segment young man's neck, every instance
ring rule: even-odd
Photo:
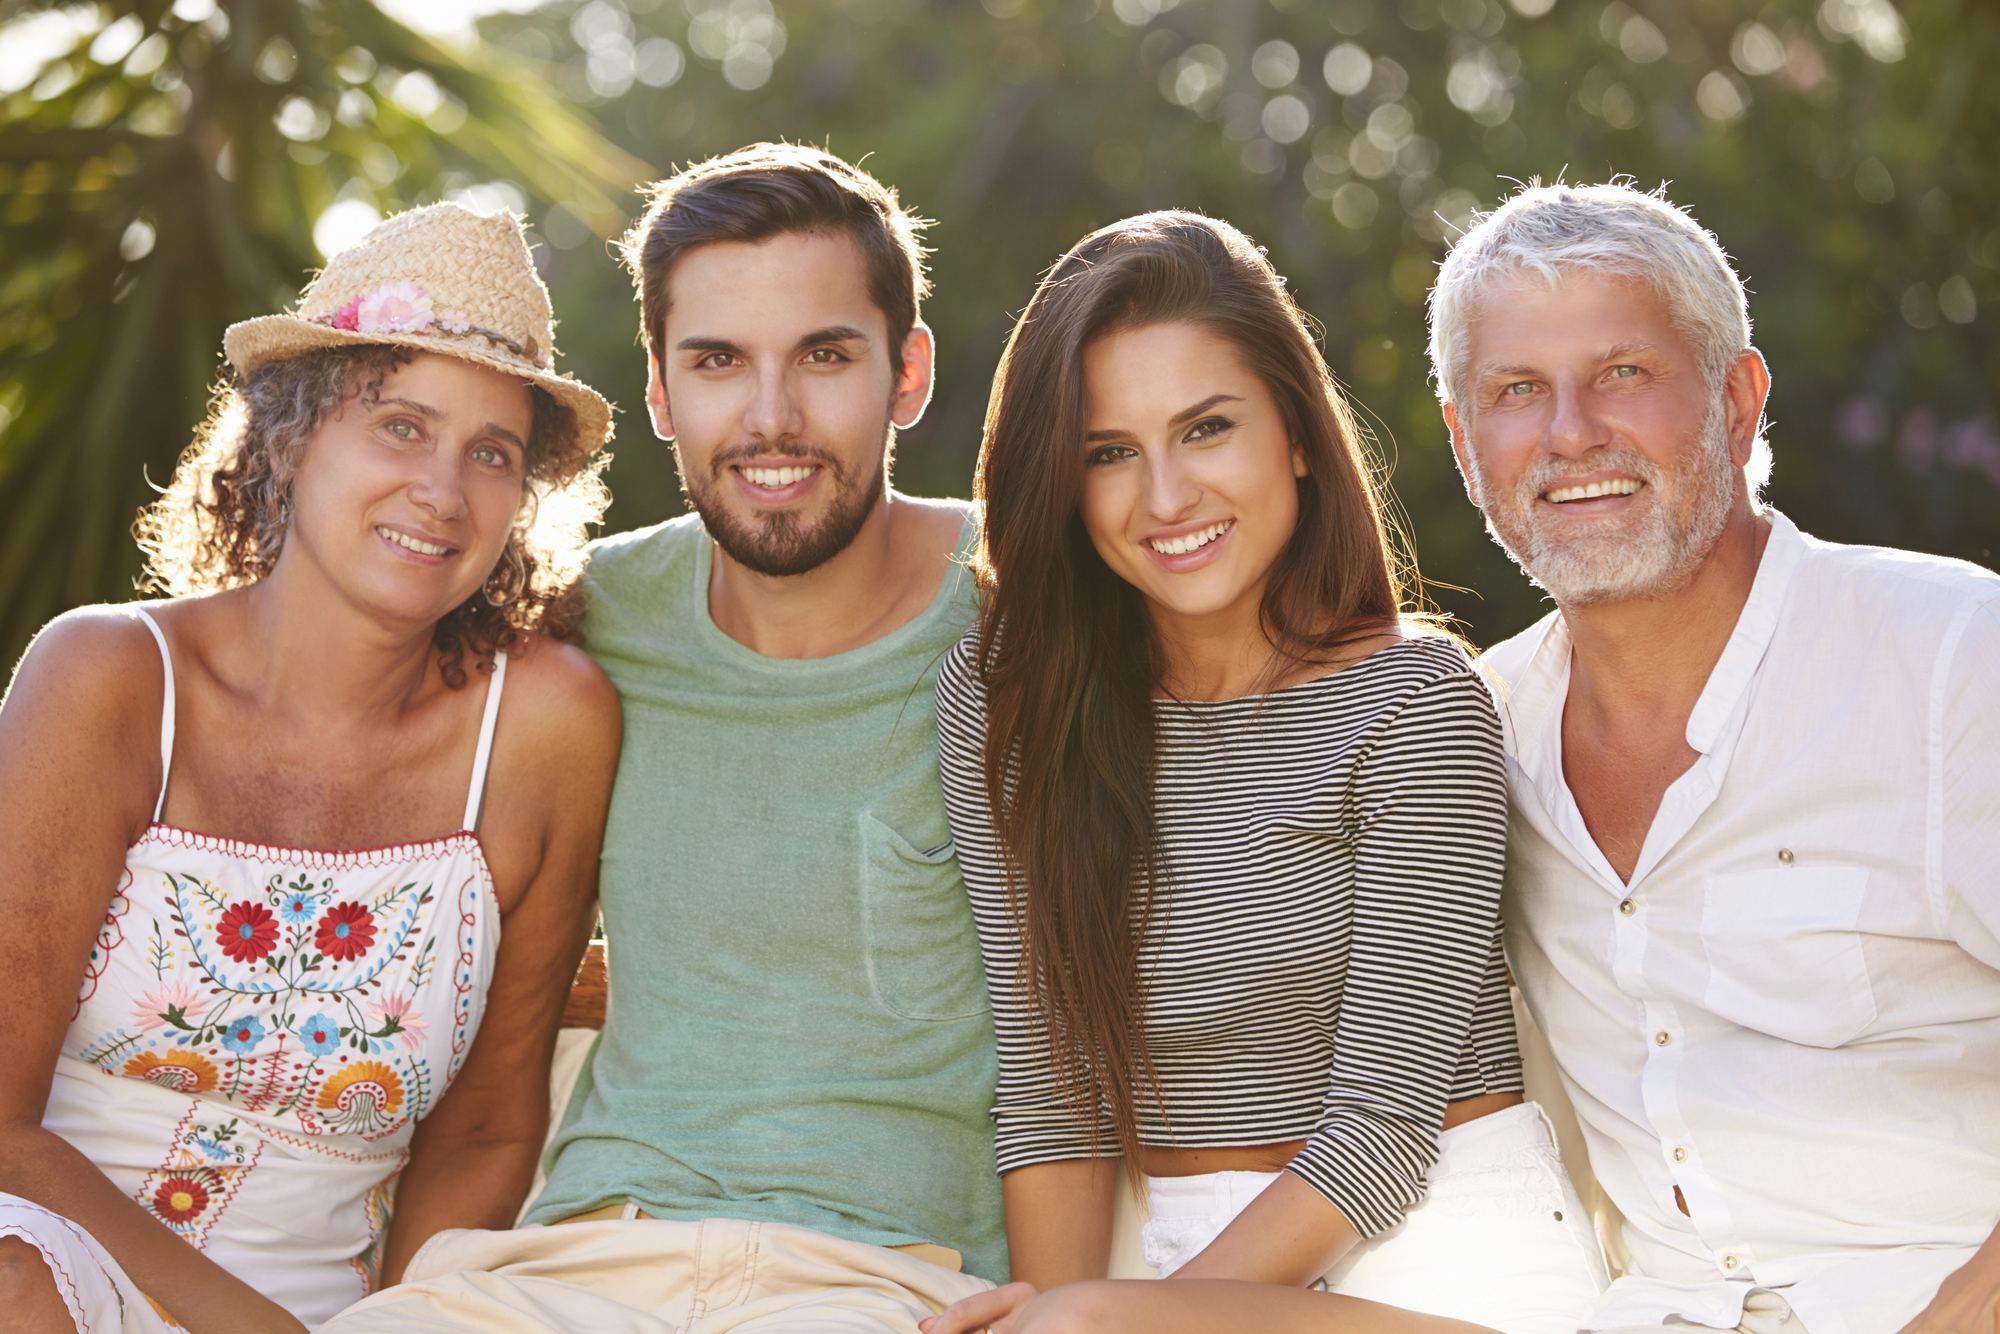
[[[1770,531],[1769,521],[1755,514],[1746,501],[1733,510],[1712,552],[1683,587],[1665,597],[1627,600],[1562,610],[1574,649],[1568,707],[1613,731],[1670,724],[1682,732],[1747,603]]]
[[[930,605],[943,581],[963,523],[964,507],[941,502],[916,501],[887,488],[850,545],[816,568],[795,576],[767,576],[741,565],[716,544],[707,596],[711,620],[724,634],[763,656],[786,659],[820,659],[863,647],[904,626]]]

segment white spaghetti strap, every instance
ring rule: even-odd
[[[142,608],[134,607],[132,612],[149,629],[158,646],[161,655],[164,673],[164,684],[160,742],[162,771],[161,784],[153,816],[153,822],[158,824],[163,813],[174,743],[175,729],[175,682],[173,666],[167,642],[161,629],[150,615]]]
[[[476,830],[490,758],[491,748],[507,665],[507,654],[497,651],[487,694],[477,746],[466,810],[461,826],[462,830]]]

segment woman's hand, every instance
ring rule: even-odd
[[[924,1334],[974,1334],[978,1331],[990,1330],[992,1334],[1010,1334],[1017,1314],[1041,1294],[1034,1285],[1024,1282],[1015,1282],[958,1301],[938,1315],[919,1322],[919,1330]]]
[[[1285,1171],[1250,1203],[1211,1243],[1166,1280],[1236,1280],[1300,1287],[1312,1284],[1360,1240],[1343,1213],[1303,1179]]]

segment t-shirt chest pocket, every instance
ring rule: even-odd
[[[883,822],[866,813],[861,816],[862,894],[869,985],[880,1004],[901,1017],[923,1021],[959,1020],[985,1014],[989,1006],[976,929],[952,842],[920,850]]]
[[[1711,874],[1706,880],[1701,934],[1711,970],[1704,1003],[1719,1016],[1786,1040],[1823,1048],[1838,1047],[1864,1030],[1876,1018],[1876,1004],[1857,926],[1869,877],[1866,868],[1783,866],[1760,871]]]

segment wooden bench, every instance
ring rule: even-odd
[[[604,941],[592,940],[588,946],[570,990],[562,1022],[564,1029],[602,1029],[607,1000],[607,979]]]

